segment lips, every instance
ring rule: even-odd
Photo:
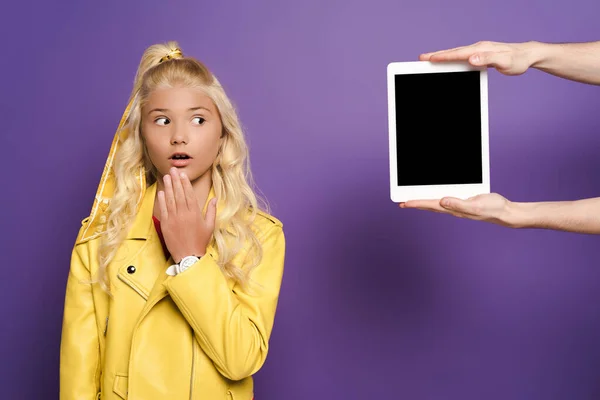
[[[191,155],[190,157],[187,153],[175,153],[168,158],[172,160],[182,160],[191,159]]]
[[[178,168],[187,166],[191,161],[192,157],[190,156],[186,153],[174,153],[169,159],[174,167],[178,167]]]

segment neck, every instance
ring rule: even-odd
[[[210,190],[212,186],[212,170],[210,169],[202,175],[193,181],[191,183],[198,202],[198,207],[202,210],[207,200]],[[157,178],[157,191],[164,190],[163,176],[162,175]],[[153,214],[156,218],[160,219],[160,212],[157,199],[155,199],[154,209]]]

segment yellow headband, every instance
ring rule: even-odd
[[[172,50],[169,53],[160,59],[159,63],[161,63],[165,61],[177,58],[181,58],[184,56],[179,48],[177,48]]]
[[[106,229],[107,213],[107,209],[115,191],[115,183],[113,163],[120,142],[124,141],[128,136],[128,132],[121,131],[128,117],[134,100],[136,96],[133,95],[123,114],[116,132],[113,139],[111,146],[94,200],[91,212],[84,227],[80,232],[75,243],[81,243],[99,236]],[[146,185],[146,175],[144,166],[140,166],[140,168],[136,175],[141,189],[138,204],[144,196]],[[171,51],[159,60],[159,64],[164,61],[183,57],[181,50],[177,48]]]

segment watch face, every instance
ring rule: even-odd
[[[180,263],[180,271],[183,271],[187,269],[192,265],[196,263],[199,259],[196,257],[190,256],[182,259]]]

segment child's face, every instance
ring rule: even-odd
[[[176,166],[180,171],[184,171],[192,182],[209,172],[217,154],[221,143],[222,125],[217,109],[211,99],[197,89],[185,88],[156,89],[149,95],[148,100],[142,111],[141,132],[145,141],[149,157],[159,173],[159,178],[168,173],[171,167]]]

